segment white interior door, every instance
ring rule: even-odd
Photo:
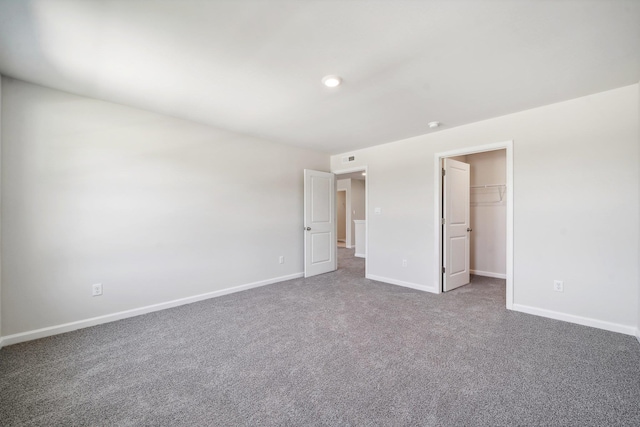
[[[443,288],[445,292],[467,284],[470,280],[470,191],[470,165],[465,163],[445,158],[444,163],[443,190],[443,216],[444,222],[443,229]]]
[[[336,197],[336,183],[335,174],[304,169],[304,243],[305,251],[304,276],[308,277],[336,270],[337,266],[336,211],[335,203]]]

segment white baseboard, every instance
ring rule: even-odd
[[[391,284],[409,288],[423,291],[433,293],[437,293],[437,290],[435,288],[423,285],[398,280],[379,276],[368,274],[365,278]]]
[[[477,270],[470,270],[470,273],[474,275],[502,279],[506,279],[506,274],[489,272]]]
[[[347,244],[344,246],[348,249],[354,248],[353,247],[353,246],[348,244]]]
[[[303,277],[304,273],[295,273],[290,275],[273,278],[197,295],[152,305],[72,322],[6,336],[0,338],[0,347],[68,332],[75,330],[98,325],[162,310],[230,294],[284,281]]]
[[[518,304],[513,304],[512,309],[515,311],[563,321],[596,328],[629,335],[635,335],[638,333],[636,328],[629,326],[590,318],[544,309]]]
[[[366,258],[366,255],[364,254],[358,253],[354,253],[354,255],[355,257]]]

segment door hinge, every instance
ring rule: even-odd
[[[444,266],[442,268],[442,273],[445,274],[446,272],[446,270]]]
[[[442,175],[443,177],[446,175],[446,171],[443,167],[442,169]]]
[[[445,225],[446,224],[446,220],[445,218],[441,218],[441,225]]]

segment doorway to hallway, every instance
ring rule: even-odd
[[[366,169],[362,168],[358,170],[342,171],[336,172],[336,183],[337,191],[336,196],[337,237],[337,245],[343,256],[338,258],[338,268],[341,268],[341,262],[350,257],[364,258],[366,263],[366,238],[367,228],[366,224],[367,216],[367,180]],[[342,199],[344,193],[344,217],[342,217]],[[341,233],[344,228],[344,234]]]

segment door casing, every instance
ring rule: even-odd
[[[369,198],[369,181],[370,177],[367,165],[350,168],[332,170],[331,172],[338,175],[356,172],[362,172],[366,173],[365,186],[365,216],[366,220],[365,229],[365,245],[367,257],[364,258],[365,262],[365,277],[368,277],[368,265],[369,245],[368,233],[370,216],[369,215],[369,206],[368,202]],[[355,246],[355,242],[352,242],[352,246]]]
[[[514,192],[513,181],[513,140],[503,142],[467,147],[434,154],[434,237],[436,235],[434,251],[434,283],[437,284],[436,293],[442,293],[442,255],[441,251],[443,238],[441,222],[442,204],[442,179],[441,166],[443,158],[506,149],[506,155],[506,269],[506,309],[513,309],[514,288],[513,271],[513,225],[514,221],[513,210],[513,196]]]

